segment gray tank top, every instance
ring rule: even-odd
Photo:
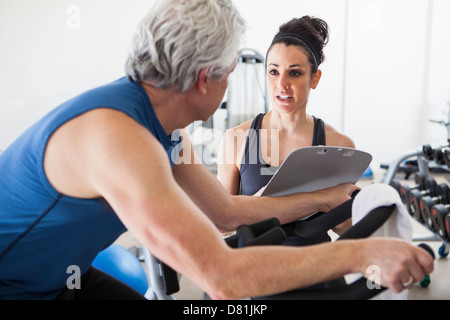
[[[261,113],[255,117],[252,123],[248,134],[240,168],[241,188],[241,195],[253,195],[269,182],[275,172],[279,168],[275,166],[271,166],[264,161],[260,150],[260,130],[262,121],[265,114]],[[325,132],[325,126],[323,121],[318,118],[314,117],[314,131],[312,143],[312,146],[321,145],[326,145]]]

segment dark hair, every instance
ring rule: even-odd
[[[325,56],[323,52],[323,49],[328,42],[329,38],[329,30],[328,25],[323,19],[308,16],[304,16],[300,18],[295,18],[281,25],[278,32],[275,36],[266,54],[266,61],[267,59],[267,55],[274,44],[283,43],[287,46],[292,45],[300,46],[304,48],[308,55],[308,59],[311,65],[311,72],[313,73],[317,72],[319,65],[325,60]]]

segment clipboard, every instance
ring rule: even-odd
[[[356,149],[340,147],[322,146],[313,146],[298,149],[289,154],[285,160],[273,176],[260,196],[282,196],[302,192],[310,192],[335,186],[344,183],[356,183],[361,177],[372,161],[372,157],[369,153]]]

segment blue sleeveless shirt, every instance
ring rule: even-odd
[[[126,229],[107,202],[103,198],[93,199],[85,199],[69,197],[58,193],[47,180],[43,165],[44,154],[49,137],[63,124],[84,113],[97,108],[110,108],[123,112],[148,129],[163,146],[167,152],[169,160],[173,166],[172,154],[175,155],[180,145],[165,133],[154,112],[148,96],[139,83],[122,78],[111,83],[88,91],[64,103],[50,112],[26,131],[0,155],[0,299],[54,299],[66,285],[67,279],[73,274],[67,270],[69,266],[79,266],[82,275],[88,268],[98,252],[112,244]]]

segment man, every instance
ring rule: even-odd
[[[350,272],[365,272],[368,266],[375,264],[381,268],[381,283],[397,292],[405,289],[402,285],[412,277],[417,282],[432,270],[432,261],[427,253],[404,242],[393,240],[372,240],[350,241],[301,248],[263,247],[234,250],[225,245],[220,231],[233,231],[239,224],[255,222],[276,214],[283,223],[296,220],[298,216],[317,211],[327,211],[349,199],[356,186],[348,184],[308,194],[299,194],[281,198],[230,196],[202,165],[183,163],[175,165],[179,151],[188,152],[193,149],[186,137],[179,144],[176,132],[195,120],[207,120],[218,107],[227,86],[227,75],[232,72],[245,23],[229,0],[159,1],[139,25],[126,66],[127,77],[87,92],[66,102],[42,118],[14,142],[0,157],[0,298],[16,299],[139,298],[137,294],[89,265],[98,253],[127,229],[157,257],[204,289],[212,298],[229,299],[272,294],[336,278]],[[81,289],[66,288],[68,267],[76,265],[82,271]]]

